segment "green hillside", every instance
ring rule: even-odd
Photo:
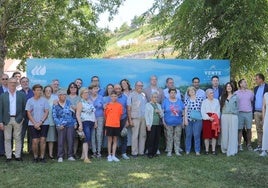
[[[126,30],[128,31],[121,32],[119,31],[115,33],[110,35],[110,39],[107,44],[106,51],[96,57],[100,58],[154,58],[161,57],[160,53],[157,55],[156,51],[158,47],[162,42],[162,37],[158,35],[159,34],[153,32],[149,25],[146,25],[139,28],[131,29]],[[176,54],[169,53],[173,50],[169,49],[165,51],[165,57],[168,58],[174,58]]]

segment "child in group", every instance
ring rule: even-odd
[[[116,152],[117,144],[117,139],[119,135],[120,137],[120,120],[121,116],[123,113],[123,106],[118,102],[117,101],[117,95],[113,90],[110,95],[111,99],[111,102],[106,105],[105,110],[105,117],[106,121],[105,126],[105,133],[108,139],[108,154],[107,161],[109,162],[116,161],[114,162],[119,162],[120,160],[115,156]]]

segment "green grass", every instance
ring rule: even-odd
[[[227,157],[221,153],[216,156],[209,155],[209,156],[202,155],[198,157],[193,154],[189,156],[184,155],[180,157],[173,156],[169,158],[163,153],[160,157],[149,159],[146,157],[140,157],[126,161],[121,160],[119,163],[107,163],[105,156],[100,160],[92,159],[92,164],[85,164],[80,160],[73,162],[65,161],[62,163],[57,163],[57,161],[49,161],[45,164],[32,164],[30,155],[26,155],[23,162],[12,161],[11,163],[6,164],[3,156],[0,160],[0,187],[92,187],[212,187],[267,187],[268,183],[268,158],[261,158],[255,152],[244,151],[233,157]]]

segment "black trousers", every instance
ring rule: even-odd
[[[147,142],[148,156],[154,156],[156,154],[159,144],[161,130],[161,126],[159,125],[152,125],[151,130],[152,131],[147,131]]]

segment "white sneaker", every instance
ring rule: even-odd
[[[243,151],[243,147],[241,143],[239,146],[239,151]]]
[[[112,162],[113,160],[111,155],[110,154],[107,158],[108,163],[109,162]]]
[[[68,160],[71,161],[75,161],[74,157],[69,157]]]
[[[125,152],[123,155],[122,153],[122,158],[126,160],[129,160],[130,159]]]
[[[63,158],[61,156],[59,159],[58,157],[58,162],[61,162],[59,163],[63,162]]]
[[[254,152],[257,152],[262,150],[261,146],[256,146],[258,147],[254,149]]]
[[[159,148],[156,153],[158,155],[160,155],[161,154]]]
[[[174,153],[178,156],[180,156],[182,155],[178,152]]]
[[[112,156],[112,161],[119,162],[120,161],[116,156]]]
[[[266,151],[261,151],[263,152],[259,155],[262,157],[268,156],[267,155]]]
[[[183,152],[183,149],[179,147],[179,152]]]
[[[171,152],[168,152],[167,155],[167,157],[171,157],[172,156]]]

